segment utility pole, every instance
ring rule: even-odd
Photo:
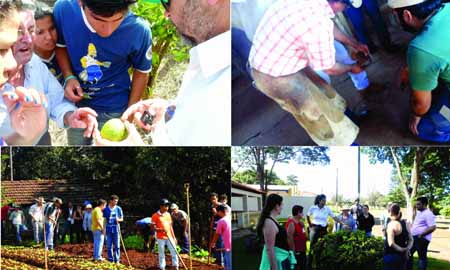
[[[338,168],[336,168],[336,190],[335,201],[335,205],[338,206]]]
[[[358,147],[358,196],[358,200],[360,200],[360,194],[361,184],[360,186],[361,178],[361,170],[360,166],[361,168],[360,153],[360,147]]]
[[[14,180],[13,175],[13,153],[11,145],[9,148],[10,150],[10,178],[12,182]]]

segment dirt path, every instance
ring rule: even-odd
[[[132,266],[138,269],[159,269],[158,264],[158,253],[147,253],[141,252],[134,250],[127,250],[128,255],[130,259]],[[62,251],[72,255],[83,256],[90,258],[92,255],[93,248],[93,244],[64,244],[56,248],[57,251]],[[208,265],[204,263],[197,261],[193,260],[192,264],[194,270],[213,270],[222,269],[216,265]],[[126,258],[125,253],[121,249],[121,263],[128,266],[128,262]],[[186,265],[189,265],[189,259],[187,255],[182,255],[182,259],[183,259]],[[171,266],[171,258],[167,254],[166,259],[167,266]],[[103,257],[107,259],[107,254],[105,248],[103,251]],[[179,265],[179,269],[184,269],[180,261]]]

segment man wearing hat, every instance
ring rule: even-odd
[[[174,203],[172,203],[170,207],[172,220],[173,220],[173,229],[175,233],[177,239],[180,241],[181,245],[181,252],[179,253],[189,253],[189,221],[187,213],[184,211],[179,209],[179,207]]]
[[[123,222],[124,218],[123,212],[121,207],[117,205],[120,198],[116,195],[111,195],[109,201],[108,205],[103,211],[103,217],[105,218],[106,224],[105,230],[106,236],[105,234],[107,250],[108,258],[109,262],[120,263],[120,222]]]
[[[160,208],[157,212],[152,215],[152,221],[154,228],[156,232],[156,237],[158,245],[159,261],[159,269],[164,270],[166,266],[165,255],[165,246],[168,247],[171,255],[172,263],[172,267],[178,268],[178,259],[176,251],[176,244],[177,244],[174,232],[172,226],[172,220],[171,215],[168,213],[170,202],[165,198],[160,201]]]
[[[409,127],[413,134],[424,140],[445,143],[450,142],[450,45],[450,3],[441,4],[440,0],[388,0],[388,6],[394,10],[403,28],[408,31],[416,33],[415,37],[409,44],[407,54],[407,61],[409,76],[409,83],[412,89],[411,98],[411,113]]]
[[[353,232],[356,231],[356,221],[350,213],[352,207],[348,206],[343,206],[341,210],[342,213],[337,217],[338,221],[341,221],[335,223],[335,231],[337,231],[344,230]]]
[[[49,250],[53,250],[54,246],[54,235],[55,227],[57,226],[59,217],[61,212],[62,199],[55,197],[52,203],[47,203],[45,206],[44,210],[45,232],[45,248]]]
[[[31,206],[28,213],[31,217],[33,227],[34,239],[37,245],[38,244],[43,240],[43,236],[44,214],[44,206],[45,202],[43,197],[39,197],[35,199],[36,203]]]

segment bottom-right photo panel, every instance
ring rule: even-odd
[[[249,146],[245,147],[232,147],[232,181],[231,185],[232,225],[232,239],[233,243],[232,258],[233,269],[287,270],[296,269],[324,269],[379,270],[383,269],[402,270],[438,270],[450,269],[450,147],[316,147],[268,146]]]

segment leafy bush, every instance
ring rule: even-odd
[[[169,53],[171,54],[174,60],[180,62],[186,60],[189,56],[188,51],[189,47],[182,44],[180,37],[177,32],[175,26],[164,16],[164,8],[159,4],[154,4],[143,1],[139,1],[133,8],[133,13],[138,16],[141,17],[149,22],[152,33],[152,71],[150,72],[150,76],[148,84],[148,91],[144,93],[145,97],[151,97],[153,93],[153,89],[158,73],[161,60]]]
[[[124,241],[125,247],[128,249],[143,250],[144,240],[142,236],[140,235],[131,235],[126,237],[125,236]]]
[[[445,206],[440,210],[440,214],[446,217],[450,217],[450,206]]]
[[[375,237],[366,237],[364,232],[360,231],[356,232],[340,231],[333,234],[327,234],[324,238],[319,240],[312,250],[317,269],[338,270],[350,269],[355,270],[378,270],[383,268],[383,252],[384,248],[382,239]]]

